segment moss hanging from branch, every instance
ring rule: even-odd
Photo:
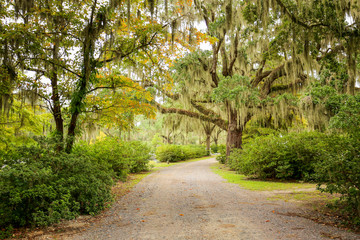
[[[130,17],[131,13],[130,15],[131,11],[131,0],[127,0],[127,23],[129,27],[130,25]]]
[[[175,36],[177,28],[177,21],[176,19],[172,21],[171,24],[171,40],[172,48],[175,40]]]
[[[30,12],[33,7],[34,7],[34,0],[15,0],[15,12],[18,13],[21,11],[25,13]]]
[[[168,10],[169,12],[168,7],[168,0],[165,0],[164,4],[165,6],[165,15],[167,19],[168,17]]]
[[[149,9],[151,14],[152,17],[154,14],[155,7],[156,3],[156,0],[147,0]]]
[[[232,16],[232,0],[229,0],[227,4],[225,9],[226,15],[226,25],[227,27],[225,28],[229,29],[230,28],[233,17]]]

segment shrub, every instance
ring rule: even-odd
[[[123,148],[123,152],[122,157],[129,162],[129,169],[131,173],[134,173],[149,170],[149,161],[151,157],[151,148],[147,145],[144,143],[137,141],[133,141],[129,142],[123,142],[121,145],[122,150]]]
[[[335,206],[343,210],[347,215],[350,222],[360,227],[360,141],[360,93],[354,96],[350,95],[341,95],[337,97],[341,100],[339,101],[326,102],[327,107],[330,105],[335,115],[330,121],[330,126],[338,131],[343,131],[346,135],[340,141],[334,142],[333,141],[332,148],[336,150],[327,152],[327,157],[317,164],[316,169],[316,176],[319,183],[318,188],[322,191],[332,193],[338,193],[342,194],[340,201],[335,204]]]
[[[38,138],[34,144],[26,146],[12,148],[2,152],[0,164],[0,229],[9,229],[13,226],[40,225],[48,225],[57,222],[61,219],[71,219],[80,214],[95,214],[101,211],[112,200],[111,189],[114,177],[125,179],[128,172],[136,172],[146,170],[150,156],[150,150],[148,146],[140,142],[119,142],[114,139],[106,139],[91,145],[77,144],[71,154],[53,151],[57,143],[55,139]]]
[[[0,171],[0,226],[48,225],[57,222],[61,219],[71,219],[81,213],[88,214],[94,214],[104,209],[106,203],[112,201],[111,188],[113,182],[111,175],[103,166],[91,161],[89,156],[76,154],[56,153],[47,146],[46,141],[38,142],[40,143],[27,147],[19,147],[8,153]]]
[[[293,133],[282,136],[276,136],[272,135],[263,137],[256,138],[243,146],[243,150],[235,151],[230,155],[229,162],[230,167],[244,174],[259,178],[297,179],[306,180],[314,180],[315,167],[316,163],[326,157],[326,152],[335,150],[332,147],[333,143],[340,140],[337,136],[333,135],[329,136],[325,134],[317,132],[304,132],[302,133]]]
[[[211,152],[214,153],[220,153],[220,150],[225,148],[226,150],[226,146],[222,144],[221,145],[217,145],[213,144],[212,146],[211,144]]]
[[[103,140],[90,145],[84,144],[80,144],[75,147],[74,150],[75,153],[91,156],[92,160],[105,167],[114,173],[119,179],[125,180],[128,173],[131,172],[138,172],[143,171],[148,169],[148,165],[150,157],[150,148],[145,144],[141,142],[136,141],[128,142],[123,142],[113,138],[107,138]]]
[[[208,155],[206,150],[204,146],[196,145],[161,145],[163,146],[159,146],[156,150],[156,157],[159,161],[164,162],[176,162],[188,159],[203,157]]]
[[[225,164],[226,162],[226,145],[219,145],[218,148],[218,152],[221,154],[216,157],[216,158],[220,163]]]
[[[316,174],[318,185],[318,189],[324,192],[333,193],[338,193],[342,194],[339,202],[336,203],[335,206],[341,206],[343,212],[347,214],[352,222],[360,227],[360,154],[358,145],[353,145],[350,139],[347,141],[338,142],[336,148],[339,150],[334,154],[328,153],[328,157],[324,159],[316,165]]]
[[[200,145],[183,145],[185,146],[180,146],[180,150],[181,149],[184,156],[184,159],[190,159],[203,157],[209,155],[205,147]]]
[[[185,156],[183,154],[179,145],[162,145],[157,148],[155,153],[156,155],[156,159],[157,159],[162,162],[176,162],[180,161],[185,160]]]

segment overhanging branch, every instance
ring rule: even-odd
[[[172,108],[166,108],[157,103],[154,103],[159,111],[164,114],[174,113],[177,114],[183,115],[189,117],[198,119],[203,121],[210,122],[216,125],[222,129],[227,131],[228,125],[227,121],[225,121],[222,119],[218,117],[208,116],[194,112],[182,109]]]

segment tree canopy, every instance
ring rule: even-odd
[[[227,132],[228,153],[234,148],[241,148],[243,131],[248,123],[275,128],[284,128],[304,124],[321,129],[329,119],[323,99],[319,101],[319,94],[334,91],[338,94],[355,94],[359,59],[357,45],[359,38],[359,2],[347,0],[325,1],[266,0],[250,1],[246,0],[202,1],[169,0],[159,1],[100,1],[34,0],[30,1],[14,0],[1,0],[1,108],[2,125],[9,129],[23,128],[26,124],[22,119],[26,108],[33,109],[33,116],[37,118],[49,111],[53,116],[55,134],[59,140],[58,150],[71,151],[80,126],[96,125],[125,131],[133,127],[136,115],[142,114],[153,118],[157,107],[161,113],[175,113],[185,116],[179,122],[186,122],[189,117],[197,119],[207,133],[215,126]],[[52,131],[52,125],[43,124],[44,132]],[[334,89],[326,92],[324,86]]]
[[[353,1],[264,1],[195,1],[191,12],[199,22],[203,22],[206,27],[205,32],[211,45],[211,50],[196,49],[177,61],[172,69],[175,85],[173,92],[167,94],[169,102],[181,102],[183,108],[167,108],[159,107],[163,113],[177,113],[211,122],[228,132],[228,154],[231,148],[241,148],[241,137],[246,125],[250,120],[266,126],[285,127],[293,124],[304,116],[312,117],[307,108],[302,108],[300,102],[308,106],[315,101],[303,91],[313,84],[323,81],[329,82],[341,93],[355,94],[358,61],[356,45],[358,41],[358,3]],[[317,109],[312,114],[317,114]]]

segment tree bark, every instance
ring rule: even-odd
[[[94,63],[94,59],[93,55],[94,51],[94,46],[95,31],[93,23],[94,16],[95,12],[95,8],[97,4],[97,1],[95,1],[93,6],[89,24],[86,28],[87,29],[83,48],[83,69],[81,78],[79,79],[79,83],[75,92],[72,99],[70,106],[70,110],[72,113],[70,123],[68,128],[68,132],[65,151],[69,153],[71,152],[75,139],[76,130],[77,122],[78,117],[81,112],[81,108],[83,101],[86,96],[87,92],[87,87],[90,77],[93,72],[95,68]]]
[[[227,137],[226,152],[227,158],[228,158],[233,148],[242,148],[242,140],[243,126],[238,126],[236,112],[230,110],[229,119],[229,124]]]
[[[169,113],[174,113],[187,116],[193,118],[199,119],[199,120],[212,123],[216,125],[220,128],[224,130],[226,130],[228,129],[228,125],[227,121],[224,120],[219,117],[215,116],[210,116],[182,109],[172,108],[166,108],[161,106],[160,104],[154,103],[160,112],[164,114]]]
[[[52,111],[56,127],[56,135],[58,139],[58,142],[56,146],[56,150],[59,152],[63,150],[63,142],[64,128],[61,110],[60,98],[58,88],[58,67],[55,63],[57,62],[59,58],[58,53],[59,55],[59,43],[60,41],[58,37],[55,40],[53,50],[53,60],[51,77],[50,77],[52,92],[51,101],[52,99]]]
[[[211,139],[211,135],[207,135],[206,138],[206,149],[209,154],[210,154],[210,147]]]

